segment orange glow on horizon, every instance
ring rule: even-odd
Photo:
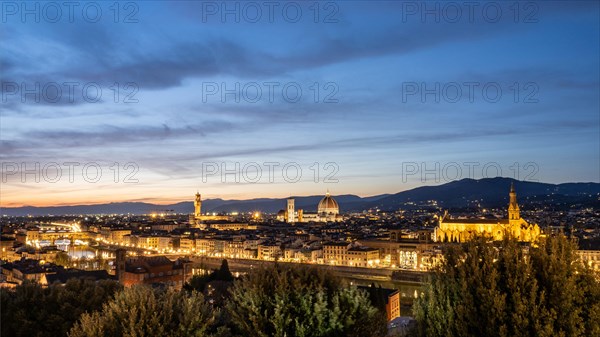
[[[373,184],[366,186],[356,186],[352,184],[320,184],[310,183],[261,185],[251,184],[208,184],[204,185],[191,182],[172,181],[168,184],[164,183],[154,184],[101,184],[90,186],[90,184],[40,184],[36,186],[23,184],[6,184],[2,186],[0,198],[0,207],[12,208],[29,206],[36,207],[53,207],[83,205],[93,205],[126,202],[140,202],[158,205],[169,205],[181,202],[193,202],[195,193],[200,191],[204,200],[219,198],[225,200],[247,200],[259,198],[287,198],[291,196],[310,196],[325,195],[328,188],[335,195],[351,194],[363,197],[387,193],[394,193],[415,187],[408,184],[400,185],[393,187],[388,184]]]

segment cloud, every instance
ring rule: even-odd
[[[184,39],[175,39],[167,33],[157,36],[152,47],[136,40],[134,34],[118,30],[113,32],[110,25],[81,25],[74,30],[59,26],[57,30],[65,34],[57,34],[55,30],[35,37],[44,40],[50,46],[55,46],[59,54],[70,53],[73,59],[56,57],[61,63],[31,70],[31,65],[43,60],[44,54],[28,55],[25,59],[14,53],[9,53],[4,60],[6,77],[17,82],[39,83],[75,81],[80,83],[95,82],[107,84],[134,82],[142,89],[158,89],[179,86],[185,78],[232,75],[239,77],[264,78],[336,64],[368,57],[375,57],[393,54],[404,54],[445,43],[478,39],[494,34],[506,34],[508,30],[516,30],[515,26],[503,23],[494,25],[446,24],[397,23],[393,20],[377,26],[362,24],[350,31],[345,31],[346,25],[335,25],[321,32],[309,27],[312,36],[309,43],[297,45],[288,40],[285,46],[270,51],[254,48],[245,41],[224,34],[220,36],[204,36],[201,29],[194,30]],[[17,45],[27,32],[16,33],[11,41]],[[299,33],[287,32],[284,27],[283,34],[290,34],[291,40]],[[255,37],[268,39],[268,36]]]
[[[564,141],[555,135],[570,132],[574,138],[564,145],[589,143],[589,132],[597,129],[598,68],[586,64],[596,64],[598,48],[583,49],[598,21],[590,23],[590,13],[597,13],[598,2],[539,2],[538,24],[513,23],[508,11],[500,23],[423,23],[418,15],[402,23],[402,2],[385,2],[365,7],[368,2],[340,2],[340,23],[328,25],[308,21],[298,24],[279,23],[263,25],[204,24],[196,19],[192,2],[176,2],[182,11],[171,11],[168,3],[149,2],[141,4],[145,17],[139,24],[64,24],[8,25],[1,34],[4,42],[0,47],[0,69],[3,81],[32,84],[56,82],[99,83],[105,92],[99,104],[89,106],[80,93],[72,102],[66,100],[21,103],[21,95],[14,95],[0,105],[2,138],[0,142],[1,160],[25,161],[73,158],[79,161],[107,158],[134,160],[154,174],[176,177],[198,175],[193,164],[205,160],[236,160],[240,158],[302,158],[353,157],[357,154],[382,152],[388,156],[412,148],[438,150],[460,158],[456,148],[498,143],[510,146],[529,136],[545,140],[549,147]],[[436,80],[495,82],[534,81],[540,84],[541,103],[532,105],[506,104],[400,104],[401,80],[426,81],[437,76],[458,76]],[[243,104],[202,103],[197,83],[208,80],[217,82],[282,81],[340,81],[339,104],[312,104],[304,100],[299,103]],[[134,82],[140,90],[140,103],[112,105],[111,87],[116,81],[121,87]],[[582,50],[578,59],[565,56]],[[362,176],[357,170],[347,176]],[[517,149],[515,156],[528,150]],[[392,159],[380,165],[392,165]]]
[[[33,131],[25,134],[25,138],[36,139],[42,139],[55,145],[61,147],[89,147],[107,145],[107,144],[132,143],[151,140],[163,140],[176,137],[185,137],[190,135],[194,135],[204,137],[210,133],[217,133],[227,131],[231,131],[233,127],[232,123],[216,120],[194,125],[186,125],[173,128],[166,124],[159,126],[147,126],[136,128],[126,128],[114,126],[105,126],[95,131]]]

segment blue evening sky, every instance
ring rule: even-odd
[[[197,189],[206,198],[249,198],[323,194],[328,188],[332,194],[376,195],[447,182],[453,179],[503,176],[554,183],[600,181],[599,5],[598,1],[482,2],[471,8],[468,2],[349,1],[327,2],[159,1],[78,3],[71,14],[62,2],[6,2],[2,3],[0,61],[2,86],[0,152],[3,169],[2,206],[71,204],[134,200],[164,203],[191,199]],[[78,163],[70,180],[68,162]],[[26,174],[22,169],[34,169],[38,163],[39,172]],[[223,175],[223,168],[235,171],[238,162],[239,172]],[[94,171],[101,168],[102,176],[95,180]],[[75,83],[72,96],[66,83]]]

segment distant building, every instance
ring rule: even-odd
[[[354,246],[346,242],[331,242],[323,244],[323,261],[325,264],[356,267],[372,267],[379,266],[380,262],[380,254],[379,249],[361,246]]]
[[[379,250],[374,248],[364,247],[354,247],[347,250],[346,257],[346,265],[354,267],[370,267],[374,266],[379,265],[380,259]]]
[[[390,229],[390,236],[388,240],[372,239],[361,239],[357,242],[363,246],[378,249],[380,254],[381,266],[386,267],[406,269],[420,271],[425,271],[430,269],[438,263],[441,252],[438,244],[434,243],[431,238],[431,231],[424,230],[413,233],[407,233],[401,229]]]
[[[130,286],[140,284],[164,284],[179,289],[185,284],[192,274],[191,262],[183,259],[179,259],[172,261],[164,256],[150,256],[152,257],[143,256],[127,258],[125,250],[117,250],[117,268],[116,272],[119,282],[126,286]]]
[[[323,244],[323,259],[325,264],[338,265],[345,265],[347,258],[347,252],[351,245],[345,242],[331,242]]]
[[[439,225],[435,228],[434,235],[435,242],[463,242],[471,240],[475,236],[480,235],[487,236],[497,241],[504,239],[508,235],[522,242],[534,242],[540,237],[540,227],[536,224],[530,224],[525,220],[520,217],[520,210],[516,198],[516,193],[513,184],[509,192],[510,200],[508,210],[508,219],[450,219],[446,213],[439,221]]]
[[[288,198],[287,201],[287,210],[284,214],[285,218],[285,221],[289,223],[295,223],[297,220],[297,214],[295,211],[295,200],[292,198]],[[301,216],[302,211],[300,209],[300,214],[299,215]]]
[[[265,260],[276,260],[283,255],[282,254],[281,248],[278,244],[272,243],[265,243],[263,244],[259,244],[258,246],[257,255],[258,259]]]
[[[22,260],[4,264],[0,267],[3,281],[3,283],[15,285],[21,284],[25,281],[34,281],[42,285],[48,285],[47,275],[54,274],[64,271],[64,268],[51,263],[44,263],[39,260],[29,259],[22,259]]]
[[[190,224],[198,226],[201,226],[202,222],[210,220],[215,221],[230,221],[231,217],[227,215],[207,215],[209,214],[202,215],[202,203],[201,194],[197,192],[195,196],[194,203],[194,214],[190,215]]]
[[[119,243],[123,242],[123,237],[126,235],[131,235],[131,229],[118,228],[102,227],[100,230],[101,237],[110,242],[114,242]]]
[[[577,252],[583,264],[590,268],[592,270],[597,273],[600,273],[600,250],[578,250]]]
[[[23,260],[7,263],[1,266],[2,282],[1,286],[12,286],[21,284],[25,281],[33,281],[38,283],[43,286],[50,285],[54,283],[59,283],[63,284],[72,279],[99,281],[100,280],[112,280],[116,279],[105,270],[99,270],[87,271],[76,269],[65,269],[64,267],[34,259],[21,259]]]
[[[233,222],[217,222],[215,223],[209,223],[208,222],[207,227],[214,229],[227,231],[228,230],[234,231],[245,230],[256,230],[258,225],[254,224],[245,223]]]
[[[310,213],[306,212],[302,209],[295,210],[295,201],[292,197],[287,200],[287,210],[278,212],[277,217],[279,221],[284,221],[289,223],[316,222],[337,222],[343,220],[339,210],[339,206],[336,200],[327,192],[325,197],[318,204],[316,213]]]
[[[195,250],[198,254],[205,255],[210,255],[214,253],[215,251],[215,240],[211,238],[199,238],[195,240]]]

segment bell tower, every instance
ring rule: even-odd
[[[126,250],[124,249],[117,249],[116,252],[116,275],[118,280],[122,285],[124,281],[124,274],[126,267]]]
[[[295,211],[295,200],[292,198],[288,198],[287,201],[287,212],[286,210],[287,217],[287,221],[288,223],[292,223],[296,222]]]
[[[516,198],[516,194],[514,186],[514,183],[511,183],[511,187],[509,195],[509,199],[508,216],[509,220],[519,220],[520,218],[520,211]]]
[[[201,196],[198,191],[195,196],[194,205],[195,210],[194,213],[195,217],[198,218],[201,216],[201,207],[202,203],[201,198]]]

